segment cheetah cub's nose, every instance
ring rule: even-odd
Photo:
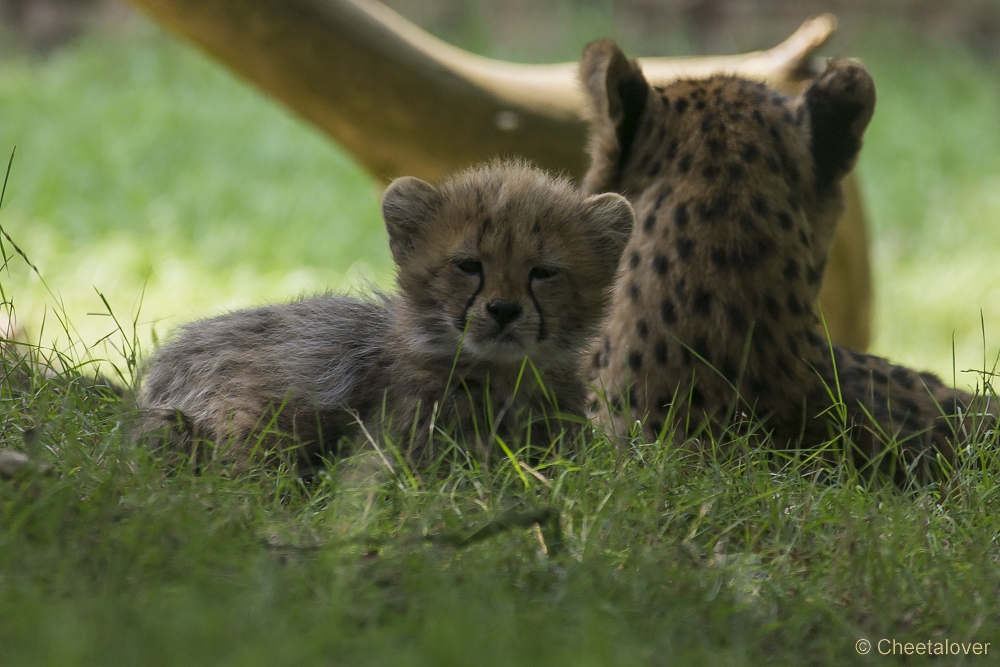
[[[486,305],[487,310],[497,323],[502,327],[514,320],[521,314],[522,308],[519,303],[507,301],[495,300]]]

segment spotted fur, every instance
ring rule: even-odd
[[[586,386],[579,374],[580,354],[599,326],[622,250],[631,232],[633,213],[625,198],[611,193],[586,197],[569,183],[521,163],[507,162],[463,172],[437,187],[414,178],[397,179],[386,191],[381,206],[397,271],[398,293],[364,299],[327,295],[285,304],[240,311],[188,324],[155,357],[139,394],[147,431],[158,431],[179,421],[188,438],[210,440],[229,457],[246,458],[259,441],[272,448],[275,432],[292,434],[307,454],[324,454],[343,437],[355,437],[358,419],[377,440],[386,437],[417,459],[446,434],[488,459],[496,433],[513,447],[529,433],[537,445],[546,446],[575,419],[584,416]]]
[[[757,82],[724,75],[652,87],[610,39],[590,44],[581,62],[581,78],[592,102],[590,155],[593,162],[583,185],[587,193],[614,191],[625,194],[634,206],[638,225],[623,255],[609,316],[591,355],[589,370],[598,392],[593,405],[599,420],[620,436],[630,433],[635,422],[643,422],[645,438],[658,438],[672,410],[679,441],[724,428],[745,416],[762,423],[778,443],[793,446],[821,444],[844,432],[855,445],[858,463],[880,460],[881,467],[899,472],[938,451],[952,461],[955,430],[983,427],[979,403],[966,393],[948,389],[934,375],[918,373],[873,356],[828,345],[815,305],[836,223],[843,209],[841,181],[853,166],[876,101],[873,82],[864,68],[852,61],[834,60],[800,97],[790,98]],[[903,459],[880,456],[891,439],[903,443]],[[835,410],[841,397],[847,414]]]

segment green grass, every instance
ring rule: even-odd
[[[634,665],[857,664],[856,640],[994,642],[1000,638],[1000,570],[998,559],[1000,464],[995,443],[984,443],[946,485],[907,491],[866,485],[847,466],[832,467],[821,481],[805,465],[742,443],[693,463],[671,447],[637,444],[623,452],[597,437],[576,456],[551,461],[542,481],[503,460],[489,471],[457,466],[416,475],[364,474],[371,467],[348,459],[305,484],[285,469],[264,469],[238,475],[210,466],[199,475],[169,467],[127,439],[128,416],[120,402],[66,376],[21,376],[22,383],[4,385],[4,423],[0,444],[24,449],[53,468],[0,483],[0,663],[6,665],[274,665],[315,664],[374,665]],[[507,510],[547,507],[560,512],[564,550],[547,557],[532,529],[515,529],[462,549],[426,542],[423,536],[466,530]],[[4,371],[25,369],[7,361]]]
[[[223,470],[165,472],[161,461],[130,443],[128,404],[68,375],[28,372],[0,384],[0,447],[22,450],[53,467],[47,473],[0,481],[0,665],[379,665],[520,664],[591,665],[902,664],[901,658],[856,655],[857,639],[992,641],[990,657],[969,657],[967,664],[994,664],[1000,654],[1000,462],[993,442],[975,450],[980,463],[960,468],[947,486],[905,491],[862,485],[848,468],[835,468],[819,483],[805,467],[750,450],[693,465],[672,448],[646,444],[621,453],[597,439],[578,456],[553,461],[546,484],[503,462],[490,471],[461,468],[419,476],[417,485],[385,475],[368,482],[347,462],[306,485],[280,468],[235,478]],[[148,350],[153,321],[161,337],[182,321],[239,306],[363,284],[361,275],[387,285],[390,273],[374,185],[341,151],[197,54],[146,28],[129,40],[91,39],[42,62],[8,61],[0,71],[0,147],[19,145],[0,222],[40,269],[55,299],[17,257],[0,274],[0,284],[32,339],[52,340],[71,364],[87,360],[86,346],[115,331],[95,286],[120,316],[126,335],[107,339],[121,349],[131,342],[131,321],[144,288],[137,339]],[[953,330],[958,369],[982,366],[981,309],[991,355],[1000,339],[1000,140],[995,126],[1000,92],[994,70],[952,47],[883,45],[874,36],[859,44],[879,87],[880,102],[859,169],[872,216],[878,289],[876,352],[951,376]],[[481,525],[507,509],[550,507],[561,513],[566,553],[546,558],[532,529],[516,529],[463,549],[423,543],[422,536]],[[70,319],[80,335],[61,333],[56,314]]]

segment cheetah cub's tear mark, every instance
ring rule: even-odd
[[[757,82],[721,75],[651,88],[636,63],[627,59],[611,40],[602,40],[587,46],[579,74],[591,101],[590,166],[583,186],[587,193],[619,191],[632,202],[638,223],[621,261],[610,313],[590,357],[589,374],[602,395],[590,404],[609,431],[625,436],[638,419],[650,441],[658,437],[673,408],[676,441],[723,428],[743,415],[752,415],[781,445],[818,445],[846,427],[860,465],[879,459],[882,469],[901,479],[908,467],[939,452],[952,461],[954,429],[982,429],[981,403],[966,393],[949,390],[934,375],[918,373],[866,354],[830,346],[822,334],[815,306],[833,233],[843,207],[841,182],[853,166],[875,106],[875,88],[865,68],[848,60],[834,60],[800,97],[790,98]],[[892,439],[902,442],[902,459],[880,456]],[[839,387],[847,413],[839,427],[833,405]]]
[[[517,161],[465,171],[436,186],[414,178],[396,179],[383,195],[382,210],[397,271],[398,293],[363,299],[325,294],[287,304],[244,310],[188,324],[153,359],[139,396],[147,433],[179,426],[176,439],[212,442],[222,457],[245,461],[259,444],[273,450],[279,432],[294,437],[306,458],[329,453],[342,437],[357,438],[356,415],[376,440],[389,439],[413,460],[436,455],[430,446],[455,440],[488,459],[496,435],[515,448],[528,437],[541,449],[585,415],[586,386],[579,373],[580,355],[600,324],[622,250],[635,220],[629,203],[617,194],[582,195],[572,184]]]

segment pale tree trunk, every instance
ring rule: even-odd
[[[383,183],[403,173],[430,179],[498,155],[522,155],[544,167],[579,177],[585,172],[583,98],[575,77],[576,64],[522,65],[479,57],[440,41],[381,4],[368,0],[129,0],[171,30],[189,39],[335,139]],[[820,299],[833,340],[863,350],[869,342],[871,291],[866,224],[854,181],[848,183],[848,207],[833,244],[829,266]],[[763,80],[790,93],[799,90],[818,67],[811,55],[832,33],[836,22],[828,15],[806,22],[792,37],[771,50],[736,56],[680,59],[639,58],[645,74],[654,85],[684,76],[705,75],[722,70]]]

